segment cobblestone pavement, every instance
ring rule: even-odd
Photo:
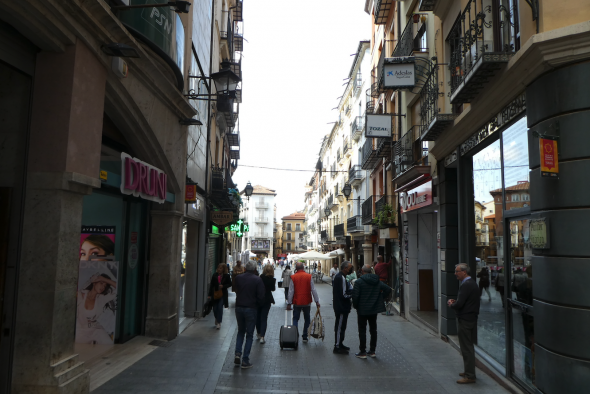
[[[377,357],[364,360],[353,357],[359,346],[356,311],[352,312],[349,318],[345,344],[351,347],[350,355],[337,355],[332,353],[334,337],[334,316],[331,304],[332,286],[320,283],[317,287],[321,302],[321,309],[326,327],[326,337],[323,342],[313,338],[306,344],[300,342],[298,350],[281,350],[278,342],[280,325],[284,324],[285,305],[283,289],[278,289],[274,295],[276,302],[269,314],[266,344],[253,343],[250,360],[254,368],[244,370],[236,367],[233,362],[236,333],[236,327],[232,306],[225,312],[221,330],[214,330],[212,316],[196,322],[167,347],[156,350],[92,393],[111,393],[270,393],[478,393],[482,394],[507,392],[489,377],[478,370],[478,380],[476,384],[462,386],[455,383],[462,368],[462,361],[458,352],[446,343],[402,318],[395,316],[378,315],[378,332]],[[300,331],[304,324],[300,319]]]

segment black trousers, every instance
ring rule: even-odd
[[[345,333],[347,326],[347,322],[349,313],[335,313],[336,320],[334,329],[335,333],[335,347],[342,345],[345,337]]]
[[[460,319],[457,319],[458,329],[458,336],[460,348],[464,363],[464,369],[465,377],[471,379],[476,379],[475,370],[475,354],[474,345],[477,344],[477,320],[473,321],[468,321]]]
[[[358,315],[358,324],[359,338],[360,344],[359,349],[362,353],[366,351],[366,328],[367,322],[369,323],[370,341],[370,351],[374,352],[376,350],[377,338],[377,314],[371,315]]]

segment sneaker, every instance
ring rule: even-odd
[[[375,352],[373,351],[369,351],[368,353],[367,351],[367,356],[372,357],[370,358],[375,358],[376,356]]]
[[[250,363],[246,361],[243,361],[241,365],[242,370],[243,369],[247,369],[252,367],[253,365]]]
[[[340,348],[345,350],[348,351],[350,350],[350,347],[348,347],[342,344],[340,344],[339,347]]]
[[[354,355],[358,358],[365,359],[367,358],[367,353],[365,352],[359,352]]]
[[[256,335],[258,340],[259,339],[261,338],[261,335],[257,333]]]
[[[348,355],[349,353],[348,351],[343,348],[339,347],[334,347],[333,352],[335,354],[341,354]]]
[[[260,344],[265,344],[265,338],[264,337],[260,337]]]
[[[239,365],[241,364],[241,354],[236,354],[234,360],[234,364]]]
[[[216,329],[220,329],[220,323],[217,323],[216,325]]]
[[[307,338],[303,338],[305,339],[302,339],[303,344],[304,343],[308,343],[308,339]]]

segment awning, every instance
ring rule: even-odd
[[[427,182],[432,179],[430,175],[428,174],[422,174],[421,176],[406,184],[405,184],[394,191],[396,193],[402,192],[421,185]]]

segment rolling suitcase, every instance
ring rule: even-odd
[[[298,345],[298,339],[299,335],[298,332],[298,328],[292,325],[292,320],[289,326],[287,320],[288,316],[288,312],[286,309],[285,318],[285,325],[280,327],[280,336],[279,340],[281,349],[287,348],[291,348],[297,351]],[[292,312],[292,318],[293,316],[293,310]]]

